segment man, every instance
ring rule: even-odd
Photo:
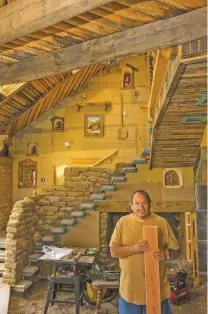
[[[145,277],[144,258],[144,252],[148,252],[149,248],[147,241],[143,240],[143,226],[158,226],[158,239],[159,249],[153,252],[153,257],[159,261],[160,275],[161,312],[163,314],[173,314],[169,300],[170,290],[166,272],[165,259],[169,257],[174,259],[180,255],[180,250],[177,241],[169,224],[165,219],[155,214],[150,212],[151,202],[149,194],[142,190],[137,190],[132,194],[130,202],[131,214],[122,217],[117,223],[110,242],[110,250],[112,258],[119,258],[121,271],[120,288],[119,314],[142,314],[146,313]]]

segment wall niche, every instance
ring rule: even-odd
[[[29,159],[25,159],[27,160],[21,161],[19,162],[18,169],[18,187],[21,188],[36,188],[37,186],[37,162],[34,161]]]
[[[36,142],[28,142],[27,147],[27,155],[30,156],[36,156],[40,155],[38,153],[38,143]]]
[[[56,132],[60,132],[64,131],[64,119],[63,117],[59,117],[55,116],[51,118],[52,127],[52,131]]]

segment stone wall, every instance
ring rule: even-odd
[[[0,230],[2,229],[6,229],[7,222],[12,209],[12,191],[13,187],[12,178],[12,159],[7,157],[0,157]]]
[[[65,170],[65,177],[64,186],[53,186],[40,189],[42,190],[37,190],[23,200],[16,202],[12,210],[7,226],[6,252],[5,269],[3,277],[6,282],[13,285],[21,278],[21,271],[27,263],[28,255],[33,251],[33,247],[36,242],[40,242],[42,237],[45,235],[50,235],[52,227],[60,225],[61,220],[65,218],[71,218],[71,213],[79,208],[81,203],[91,202],[90,196],[93,192],[101,190],[102,184],[110,184],[112,175],[114,171],[113,169],[95,168],[71,168],[67,167]]]
[[[35,211],[35,202],[29,198],[27,196],[24,200],[16,202],[12,210],[7,227],[6,249],[5,262],[5,269],[3,275],[4,280],[11,285],[16,283],[22,276],[21,271],[27,263],[28,254],[32,252],[33,246],[33,236],[35,229],[35,222],[36,222],[34,213]]]
[[[107,229],[108,213],[106,212],[100,212],[100,245],[102,246],[106,246],[108,245],[107,240]]]
[[[36,207],[36,213],[38,217],[36,232],[35,237],[35,241],[37,241],[44,235],[48,234],[52,227],[59,225],[60,221],[65,218],[70,218],[72,212],[79,209],[80,204],[83,203],[91,202],[90,196],[93,192],[100,191],[103,184],[110,184],[112,175],[115,171],[113,169],[97,168],[90,169],[89,167],[81,168],[74,168],[66,167],[64,171],[64,186],[54,186],[47,188],[42,189],[32,194],[41,197],[41,199],[36,199],[37,206]]]

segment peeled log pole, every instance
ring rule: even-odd
[[[204,37],[206,37],[207,30],[206,17],[206,8],[202,8],[197,10],[171,18],[164,20],[160,20],[155,22],[140,26],[121,32],[103,37],[51,52],[41,54],[37,56],[8,64],[1,65],[0,78],[0,85],[12,84],[13,83],[30,81],[44,77],[89,66],[91,65],[113,60],[124,56],[138,54],[157,49],[175,46],[179,44]]]
[[[143,229],[143,234],[144,240],[147,240],[151,248],[149,252],[144,252],[145,272],[146,294],[146,299],[147,313],[150,314],[161,314],[160,286],[159,265],[159,261],[158,261],[154,258],[153,257],[153,250],[159,249],[158,248],[158,228],[155,226],[144,226]]]

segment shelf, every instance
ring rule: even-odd
[[[100,107],[104,107],[104,110],[107,111],[111,106],[111,102],[108,101],[104,102],[80,102],[72,106],[75,107],[77,111],[81,111],[80,110],[81,107],[93,106],[98,107],[98,106]]]

